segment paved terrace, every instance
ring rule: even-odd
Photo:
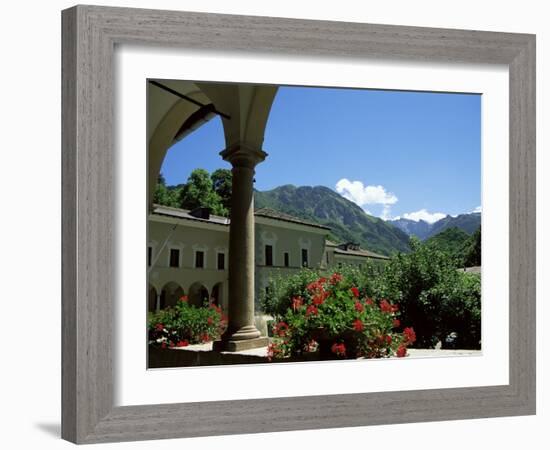
[[[162,349],[154,348],[149,350],[149,368],[156,368],[180,367],[195,366],[222,365],[231,364],[246,364],[263,363],[267,362],[267,347],[263,347],[235,352],[220,352],[212,350],[212,343],[206,343],[171,349]],[[459,357],[464,356],[481,356],[481,350],[451,349],[408,349],[409,358]],[[311,360],[316,361],[313,357]]]

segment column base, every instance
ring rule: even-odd
[[[215,341],[213,344],[213,350],[218,351],[237,352],[256,348],[268,346],[269,342],[269,337],[257,337],[259,338],[240,340],[227,340]]]

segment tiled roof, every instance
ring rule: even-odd
[[[371,252],[370,251],[361,249],[357,250],[344,250],[339,248],[335,248],[334,253],[343,255],[347,255],[367,257],[377,259],[389,259],[389,257]]]
[[[262,208],[255,211],[255,216],[271,218],[272,219],[295,223],[304,225],[323,229],[330,230],[329,227],[312,222],[299,218],[290,215],[268,208]]]
[[[212,223],[222,225],[229,225],[230,222],[228,218],[211,214],[209,219],[205,219],[197,217],[191,215],[189,210],[187,210],[159,205],[154,204],[153,213],[155,214],[177,218],[202,222],[208,223]]]
[[[226,225],[230,225],[230,219],[225,217],[210,214],[209,219],[197,217],[191,214],[191,211],[183,209],[154,204],[153,214],[155,214],[196,221]],[[331,228],[311,222],[267,208],[263,208],[255,211],[255,216],[263,217],[295,223],[328,230]]]

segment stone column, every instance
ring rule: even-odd
[[[253,184],[256,165],[264,160],[267,154],[259,148],[249,147],[243,144],[238,144],[228,148],[220,153],[224,160],[232,163],[232,190],[229,240],[228,291],[228,328],[221,341],[215,344],[216,349],[228,351],[237,351],[265,346],[268,344],[268,337],[260,337],[260,333],[254,324],[255,268],[255,236],[253,190]]]
[[[160,310],[161,300],[161,294],[157,294],[156,299],[155,310],[158,311]]]

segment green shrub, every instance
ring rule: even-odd
[[[278,321],[273,327],[274,338],[268,350],[269,358],[299,357],[306,354],[318,352],[321,359],[336,358],[355,358],[359,357],[376,358],[394,356],[405,356],[407,346],[415,341],[415,334],[411,327],[399,333],[394,330],[400,326],[397,307],[384,299],[377,301],[369,297],[352,283],[351,279],[339,273],[332,274],[329,278],[321,277],[310,281],[312,273],[307,271],[289,281],[286,292],[300,293],[287,299],[287,309],[282,313],[275,314]],[[276,306],[280,307],[285,302],[279,301]]]
[[[182,347],[191,344],[203,343],[218,339],[225,330],[227,323],[227,319],[218,306],[214,305],[207,307],[197,307],[188,303],[187,296],[183,296],[174,307],[169,308],[150,314],[148,321],[149,344],[163,347]]]
[[[457,332],[461,338],[459,344],[465,348],[479,348],[481,321],[480,313],[481,307],[481,290],[480,277],[475,274],[465,274],[458,270],[456,259],[443,252],[422,244],[417,239],[411,239],[412,252],[408,254],[399,254],[391,258],[382,275],[375,279],[375,294],[392,298],[400,305],[402,321],[404,325],[414,324],[417,335],[417,347],[431,347],[439,340],[444,341],[449,332]]]
[[[463,348],[479,348],[481,336],[481,283],[479,275],[459,272],[457,259],[429,245],[424,245],[417,239],[411,239],[411,253],[394,255],[385,265],[375,264],[367,264],[360,268],[353,266],[343,266],[339,271],[343,277],[342,288],[358,287],[362,298],[390,299],[399,306],[401,323],[406,327],[414,326],[417,337],[415,346],[423,348],[433,347],[438,340],[445,342],[445,338],[452,332],[458,333],[458,338],[455,344]],[[262,299],[262,306],[265,312],[281,320],[292,307],[292,299],[298,296],[310,302],[311,296],[306,287],[324,274],[320,271],[305,269],[291,276],[275,278],[270,281],[268,292]],[[295,339],[301,339],[297,333]]]
[[[308,285],[319,278],[321,272],[311,269],[305,268],[294,274],[289,276],[276,276],[269,281],[267,292],[262,294],[260,301],[261,307],[264,312],[275,317],[280,317],[285,314],[288,309],[292,307],[292,298],[301,296],[304,297],[308,295],[307,288]]]

